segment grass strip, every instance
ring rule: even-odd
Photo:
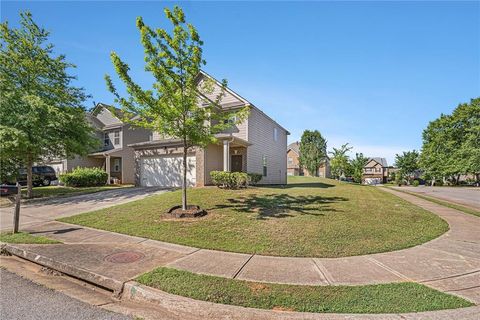
[[[329,313],[398,313],[427,311],[458,308],[472,306],[472,303],[459,297],[443,293],[420,284],[408,282],[358,286],[308,286],[260,283],[196,274],[171,268],[160,267],[137,278],[138,282],[164,291],[173,294],[210,302],[254,308],[306,312]]]
[[[440,199],[429,196],[428,196],[414,192],[403,190],[397,189],[399,188],[394,188],[394,190],[406,193],[411,195],[416,196],[425,200],[433,202],[437,204],[461,211],[465,213],[474,215],[480,217],[480,211],[464,206],[457,204],[444,200],[440,200]]]
[[[23,232],[15,233],[15,234],[8,232],[4,232],[6,233],[0,233],[0,242],[10,243],[23,244],[57,244],[62,243],[56,240],[53,240],[43,236],[34,236],[28,233]]]

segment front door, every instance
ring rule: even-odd
[[[231,171],[234,172],[242,172],[243,167],[242,158],[243,158],[242,155],[232,155],[231,158]]]

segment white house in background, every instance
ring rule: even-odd
[[[96,134],[100,142],[101,147],[97,150],[84,157],[76,157],[72,159],[66,159],[52,160],[45,162],[56,170],[57,174],[68,172],[77,167],[96,167],[103,168],[109,175],[109,182],[113,182],[114,179],[120,183],[131,184],[135,183],[135,164],[134,149],[128,146],[129,144],[147,141],[152,138],[152,131],[134,127],[129,124],[122,122],[122,114],[120,110],[102,103],[98,103],[92,111],[87,114],[87,118],[91,125],[95,128]]]
[[[224,132],[217,135],[218,143],[209,145],[205,148],[192,149],[187,158],[189,167],[187,174],[188,184],[192,186],[202,186],[211,184],[210,172],[216,170],[256,173],[263,174],[260,184],[287,184],[287,164],[285,154],[287,147],[287,139],[288,131],[254,105],[227,87],[225,95],[220,104],[224,110],[229,110],[241,108],[247,105],[251,107],[248,118],[242,123]],[[154,132],[152,140],[128,144],[126,145],[134,149],[135,160],[136,184],[142,186],[181,187],[182,147],[179,139],[165,139]],[[216,85],[214,92],[207,98],[214,100],[221,89],[220,83],[207,74],[203,72],[198,77],[199,86],[208,79],[213,79]]]

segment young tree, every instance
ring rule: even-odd
[[[419,169],[419,154],[416,150],[404,152],[400,155],[396,153],[395,163],[398,168],[402,176],[406,177],[409,184],[413,178],[415,171]]]
[[[338,148],[333,148],[333,151],[329,152],[331,154],[330,165],[333,178],[339,179],[342,175],[343,177],[349,169],[349,158],[347,154],[353,147],[348,147],[349,143],[347,143]]]
[[[350,165],[352,173],[353,178],[355,182],[360,183],[362,182],[363,171],[365,166],[368,161],[368,158],[363,156],[363,153],[356,153],[356,154],[355,158],[350,161]]]
[[[153,130],[167,137],[180,139],[183,147],[182,175],[182,209],[187,210],[187,152],[194,147],[203,147],[217,140],[214,135],[244,120],[248,113],[248,107],[238,110],[224,111],[220,105],[221,100],[225,93],[226,83],[225,79],[220,85],[221,89],[213,100],[206,97],[213,94],[215,84],[211,81],[205,81],[203,86],[197,85],[202,66],[206,63],[202,56],[202,42],[194,26],[186,22],[184,13],[180,7],[175,6],[173,10],[164,9],[166,16],[173,26],[171,33],[163,29],[152,29],[144,23],[140,16],[136,23],[144,50],[146,66],[145,70],[151,74],[155,80],[152,89],[144,90],[130,77],[128,65],[114,52],[111,53],[111,59],[117,74],[126,87],[128,97],[121,97],[109,76],[105,76],[108,88],[115,96],[115,102],[119,104],[126,113],[139,115],[132,120],[132,124]]]
[[[326,141],[318,130],[311,131],[309,130],[305,130],[302,135],[301,139],[300,150],[300,156],[299,160],[302,167],[306,168],[311,175],[318,176],[318,169],[321,164],[325,162],[327,154],[326,153]]]
[[[0,141],[1,157],[4,162],[17,157],[27,169],[27,197],[32,197],[32,167],[35,161],[47,157],[70,157],[76,154],[85,154],[95,146],[96,142],[85,116],[85,111],[82,105],[86,98],[83,88],[74,87],[71,82],[76,78],[68,73],[68,69],[76,67],[65,60],[65,55],[55,56],[53,50],[54,46],[48,42],[49,32],[35,24],[30,13],[26,12],[20,14],[20,25],[19,29],[10,28],[8,22],[0,24]]]

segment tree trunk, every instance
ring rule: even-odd
[[[33,196],[33,175],[32,171],[33,163],[33,159],[30,157],[32,156],[28,156],[26,165],[27,175],[27,198],[32,198]]]
[[[432,177],[431,186],[433,187],[435,184],[435,177]]]
[[[187,153],[188,149],[185,145],[184,147],[183,154],[183,168],[182,193],[182,210],[186,210],[187,208]]]

